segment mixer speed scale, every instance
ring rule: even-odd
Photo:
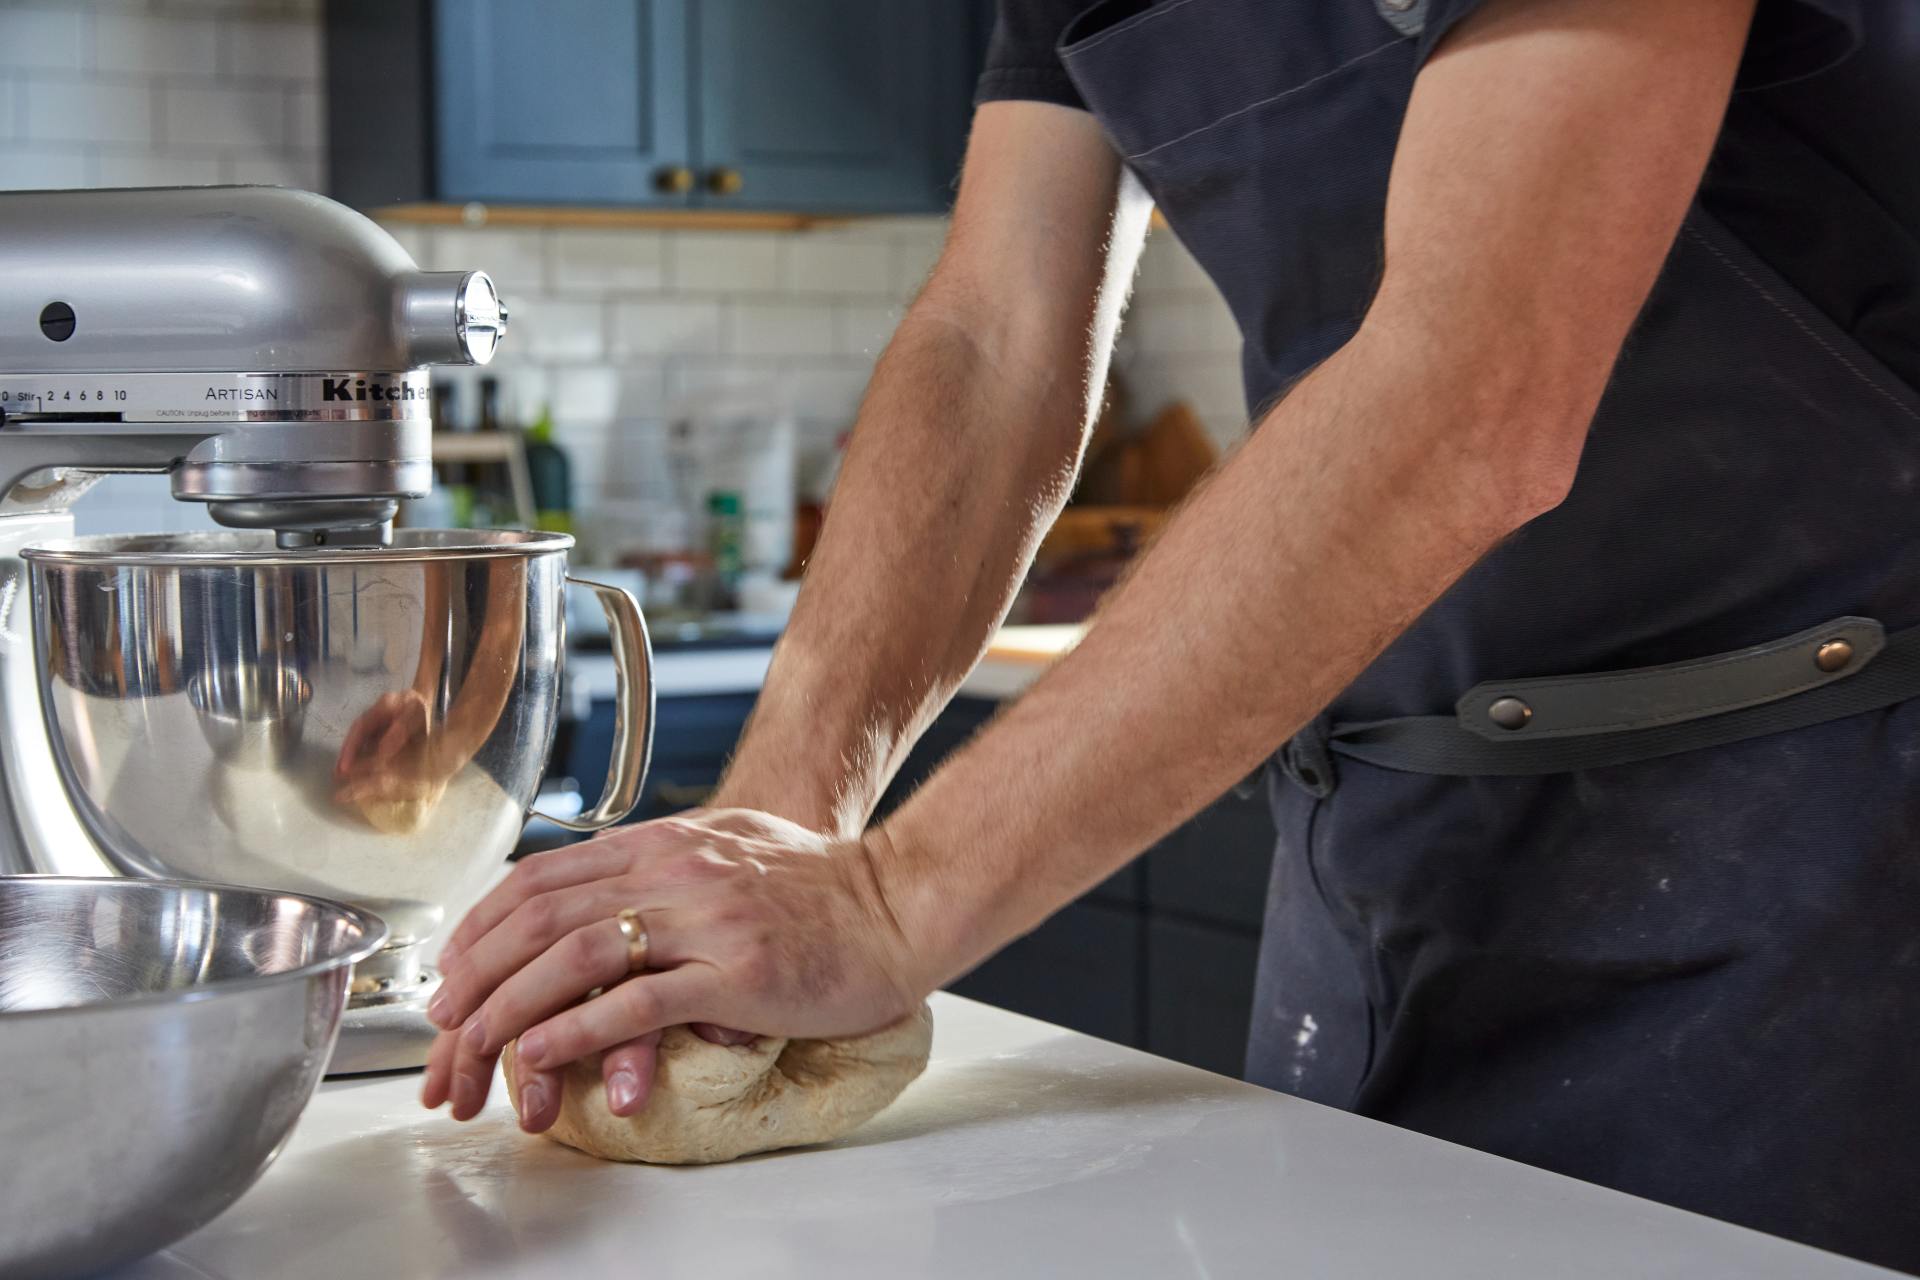
[[[221,374],[160,372],[79,377],[0,377],[0,423],[20,420],[101,424],[119,422],[313,422],[336,421],[428,422],[430,418],[430,377],[424,368],[396,374],[354,373],[251,373]]]

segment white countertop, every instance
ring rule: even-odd
[[[464,1127],[416,1106],[417,1074],[325,1085],[276,1165],[223,1217],[166,1253],[119,1274],[118,1280],[560,1277],[965,1277],[1366,1277],[1659,1277],[1821,1280],[1894,1274],[1323,1108],[954,997],[938,996],[933,1064],[890,1110],[839,1144],[684,1170],[602,1163],[518,1131],[498,1091],[484,1116]]]
[[[1084,626],[1012,626],[1001,628],[983,659],[962,684],[959,695],[997,700],[1013,697],[1024,690],[1053,660],[1070,649],[1084,632]],[[771,646],[663,651],[655,653],[655,690],[658,697],[757,693],[764,682],[771,658]],[[573,651],[567,655],[567,670],[575,717],[585,719],[592,701],[614,698],[614,662],[610,653]]]

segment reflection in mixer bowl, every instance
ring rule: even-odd
[[[269,768],[283,763],[300,742],[311,689],[306,679],[287,667],[249,668],[209,672],[194,676],[188,684],[188,698],[199,719],[200,728],[216,758],[241,767]]]
[[[338,898],[378,911],[391,927],[390,949],[422,941],[503,862],[516,841],[546,762],[558,708],[566,538],[558,535],[400,530],[392,547],[276,550],[271,533],[72,539],[30,550],[41,693],[61,779],[90,834],[122,873],[217,880]]]

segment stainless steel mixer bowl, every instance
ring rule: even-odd
[[[385,926],[368,912],[312,898],[188,882],[0,876],[0,1232],[0,1275],[15,1280],[86,1275],[158,1250],[215,1217],[248,1188],[276,1154],[322,1078],[344,1007],[350,967],[382,944]]]
[[[567,536],[540,532],[397,530],[393,546],[280,549],[269,532],[71,538],[29,548],[42,709],[66,795],[111,868],[125,874],[233,882],[345,900],[377,912],[392,930],[387,953],[355,982],[362,995],[419,981],[418,964],[396,961],[481,888],[514,848],[546,764],[560,699]],[[628,704],[606,797],[573,825],[594,828],[623,817],[637,796],[651,724],[644,627],[629,595],[598,587],[618,637]],[[55,849],[35,869],[71,872]]]
[[[209,673],[193,677],[188,684],[188,699],[196,714],[203,734],[217,759],[244,766],[266,768],[281,765],[293,755],[301,740],[311,689],[307,681],[291,668],[275,667]]]

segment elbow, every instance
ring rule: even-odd
[[[1475,342],[1473,335],[1426,324],[1411,328],[1376,310],[1352,344],[1370,378],[1383,376],[1411,401],[1430,407],[1421,417],[1430,430],[1424,452],[1447,460],[1435,479],[1451,488],[1471,524],[1492,541],[1500,539],[1564,504],[1572,491],[1589,427],[1612,367],[1593,358],[1591,350],[1513,340],[1505,333]]]
[[[1445,482],[1454,485],[1458,500],[1475,508],[1466,518],[1490,545],[1561,506],[1572,492],[1597,396],[1569,395],[1548,378],[1524,378],[1505,388],[1490,378],[1479,383],[1475,393],[1455,400],[1464,409],[1446,428],[1454,463]]]

